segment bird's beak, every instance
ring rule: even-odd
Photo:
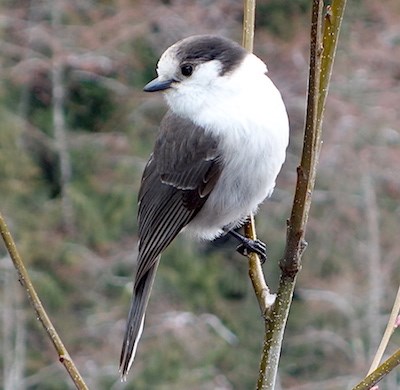
[[[174,81],[173,79],[161,80],[160,78],[156,78],[145,85],[146,86],[142,89],[146,92],[152,92],[165,90],[171,87],[171,85]]]

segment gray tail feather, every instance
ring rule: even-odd
[[[143,330],[144,320],[146,310],[159,261],[159,257],[154,264],[141,279],[134,291],[134,297],[131,303],[122,349],[120,359],[120,371],[122,380],[126,380],[126,376],[130,369],[134,359],[139,341]]]

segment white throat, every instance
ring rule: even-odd
[[[252,105],[258,93],[258,88],[267,78],[266,74],[267,70],[266,66],[259,58],[252,54],[248,54],[239,66],[234,71],[223,76],[219,75],[221,66],[218,61],[211,61],[203,64],[196,77],[191,80],[186,80],[178,85],[176,88],[172,88],[165,93],[165,97],[171,110],[177,114],[190,119],[196,122],[200,125],[205,125],[200,118],[218,113],[229,118],[233,114],[237,114],[244,111],[248,111],[245,106],[246,101]],[[209,119],[215,124],[211,116]]]

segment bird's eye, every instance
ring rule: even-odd
[[[193,72],[193,66],[189,64],[186,64],[181,66],[181,72],[183,76],[189,77]]]

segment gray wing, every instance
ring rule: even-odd
[[[138,223],[139,227],[139,255],[135,286],[139,283],[141,278],[153,264],[158,255],[164,250],[182,229],[186,225],[191,221],[200,210],[217,181],[221,170],[221,160],[217,150],[218,140],[205,132],[203,128],[197,126],[190,121],[168,112],[161,123],[159,136],[156,142],[153,154],[150,158],[143,175],[139,197]]]
[[[139,243],[138,266],[134,286],[134,298],[131,305],[120,360],[121,374],[125,377],[133,361],[141,334],[143,329],[144,317],[161,252],[165,249],[182,229],[186,225],[193,219],[200,210],[218,180],[221,170],[221,159],[218,153],[218,140],[205,133],[203,128],[197,126],[190,121],[168,112],[161,123],[160,128],[160,133],[153,152],[145,168],[139,193],[138,225],[139,231]]]

